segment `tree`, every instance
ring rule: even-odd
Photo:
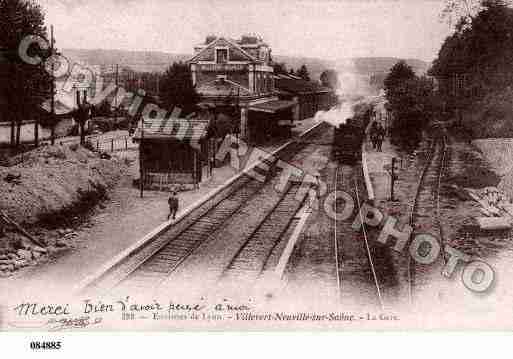
[[[400,61],[393,66],[384,81],[385,92],[388,103],[387,107],[393,114],[393,120],[391,128],[392,132],[392,141],[406,147],[414,147],[416,143],[420,140],[422,130],[427,122],[433,114],[433,101],[434,97],[433,88],[433,81],[425,77],[417,77],[411,68],[404,61]]]
[[[311,80],[310,79],[309,73],[305,64],[303,64],[297,72],[297,76],[298,76],[307,81]]]
[[[101,103],[96,106],[95,105],[92,109],[93,117],[101,116],[104,117],[110,117],[112,113],[111,103],[107,100],[103,100]]]
[[[500,0],[484,0],[479,2],[479,11],[472,16],[461,16],[454,33],[445,40],[429,72],[439,80],[440,91],[446,100],[448,108],[466,108],[493,91],[500,91],[510,86],[513,80],[513,72],[510,67],[513,62],[513,10]]]
[[[274,63],[273,66],[273,70],[275,74],[287,74],[286,64],[283,62],[279,63]]]
[[[389,73],[385,79],[384,83],[386,91],[392,91],[401,90],[406,82],[415,78],[415,74],[411,67],[404,61],[400,61],[391,68]]]
[[[441,18],[446,20],[450,26],[454,25],[456,26],[459,24],[466,24],[470,22],[473,16],[480,10],[481,6],[481,0],[446,0],[444,9],[443,9],[441,14]]]
[[[36,35],[46,39],[46,28],[44,24],[44,17],[41,7],[33,1],[27,0],[0,0],[0,28],[2,28],[2,36],[0,36],[0,49],[5,49],[7,55],[3,73],[0,74],[2,78],[0,82],[0,96],[4,97],[7,101],[5,112],[11,123],[11,145],[17,147],[20,143],[21,122],[32,117],[39,112],[40,105],[50,96],[51,78],[44,68],[44,63],[37,65],[32,65],[25,62],[19,57],[18,48],[22,40],[29,35]],[[39,56],[44,60],[50,56],[49,51],[41,49],[36,46],[31,46],[28,51],[30,56]]]
[[[199,100],[199,96],[193,84],[190,70],[187,64],[180,62],[175,62],[165,72],[160,83],[160,93],[161,103],[163,107],[171,111],[176,107],[180,108],[183,116],[195,111],[195,107]]]
[[[320,81],[322,85],[328,87],[332,89],[336,89],[338,86],[338,75],[336,71],[331,69],[322,72],[320,76]]]

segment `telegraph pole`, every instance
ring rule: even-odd
[[[157,73],[156,78],[156,92],[157,98],[160,102],[160,73]]]
[[[143,143],[144,141],[144,119],[141,115],[141,137],[139,147],[139,152],[140,182],[140,198],[143,198],[144,186],[144,161],[143,157],[144,157],[143,153],[144,147]]]
[[[115,83],[114,102],[115,106],[114,111],[114,126],[117,122],[117,113],[118,107],[117,103],[118,87],[118,75],[119,77],[118,71],[119,67],[117,63],[116,65],[115,78]]]
[[[16,147],[15,136],[15,130],[17,118],[18,115],[19,117],[19,101],[17,96],[15,96],[11,99],[13,100],[14,104],[11,103],[11,105],[15,110],[14,116],[11,120],[11,124],[10,139],[11,147],[14,148]],[[14,74],[16,90],[19,91],[20,87],[20,82],[18,70],[19,70],[16,64],[14,62],[12,65]]]
[[[55,145],[55,125],[56,127],[55,120],[55,85],[54,80],[55,82],[54,73],[54,61],[52,58],[51,67],[51,108],[50,112],[51,132],[51,145]],[[51,25],[51,36],[50,43],[51,55],[53,58],[54,52],[54,34],[53,25]]]

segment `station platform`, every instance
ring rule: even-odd
[[[362,165],[364,169],[365,178],[368,195],[370,200],[386,200],[390,199],[391,189],[391,176],[390,171],[392,164],[392,159],[400,157],[387,136],[382,144],[382,150],[381,152],[374,149],[370,140],[366,139],[363,145],[362,152]]]

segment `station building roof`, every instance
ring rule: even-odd
[[[273,100],[271,101],[265,102],[249,106],[249,110],[254,111],[260,112],[275,113],[279,111],[284,110],[293,106],[297,103],[293,101],[277,100]]]
[[[73,107],[57,98],[54,102],[54,112],[57,117],[62,117],[71,116],[76,109],[77,108]],[[50,114],[51,112],[51,105],[50,100],[46,100],[40,107],[41,110],[46,113]]]
[[[279,77],[275,79],[275,88],[279,91],[296,94],[304,94],[323,93],[327,93],[332,91],[330,88],[322,86],[312,81],[307,81],[302,79],[286,78]]]

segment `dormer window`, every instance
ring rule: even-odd
[[[216,51],[216,63],[221,64],[226,64],[228,61],[228,49],[226,48],[217,48]]]

